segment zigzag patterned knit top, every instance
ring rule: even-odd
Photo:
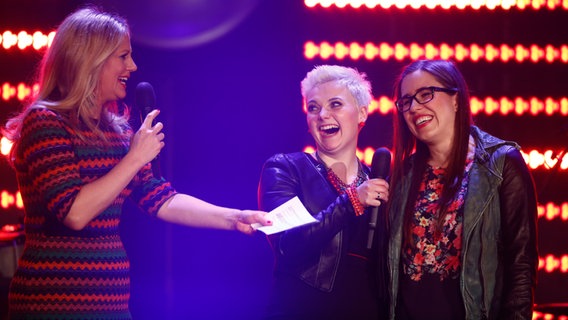
[[[110,144],[105,146],[92,132],[86,129],[81,131],[89,143],[82,140],[66,123],[58,113],[44,108],[32,109],[25,118],[20,142],[17,146],[15,164],[19,186],[25,209],[25,226],[26,238],[24,252],[12,281],[9,297],[10,316],[14,319],[131,319],[128,307],[130,285],[129,274],[129,262],[119,235],[119,223],[122,205],[128,196],[143,210],[154,216],[165,201],[175,194],[175,190],[166,181],[153,178],[150,166],[146,164],[112,204],[80,231],[75,231],[63,225],[63,221],[82,186],[101,177],[113,168],[128,151],[131,132],[118,133],[109,126],[103,131]]]

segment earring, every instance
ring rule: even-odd
[[[358,125],[359,129],[361,129],[365,126],[365,122],[363,121],[359,122]]]

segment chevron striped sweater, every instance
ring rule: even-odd
[[[119,224],[122,205],[128,196],[143,210],[155,216],[159,207],[176,192],[166,181],[153,178],[150,166],[146,165],[120,194],[111,205],[80,231],[71,230],[62,223],[82,186],[103,176],[115,166],[128,151],[131,132],[118,133],[109,128],[102,130],[110,143],[106,145],[91,132],[85,129],[81,131],[89,143],[81,139],[56,112],[43,108],[38,108],[30,111],[24,120],[21,138],[16,150],[15,166],[20,190],[25,208],[25,226],[26,238],[24,251],[12,281],[9,296],[10,315],[14,319],[131,319],[128,307],[129,295],[129,262],[119,235]]]

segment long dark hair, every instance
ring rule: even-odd
[[[438,203],[437,222],[438,220],[437,230],[441,231],[444,217],[447,211],[448,206],[455,197],[460,188],[463,177],[467,154],[471,127],[473,123],[470,106],[470,98],[468,88],[463,76],[452,61],[444,60],[417,60],[404,67],[397,80],[394,89],[394,96],[397,100],[401,95],[401,84],[406,76],[420,70],[430,74],[445,87],[457,89],[457,106],[456,119],[454,127],[455,134],[453,140],[447,169],[442,182],[444,187]],[[402,113],[395,109],[393,144],[394,162],[391,180],[391,190],[396,191],[405,174],[412,173],[412,178],[407,201],[404,207],[404,240],[407,244],[411,242],[410,231],[411,227],[410,223],[414,212],[419,187],[426,169],[429,150],[426,144],[416,139],[407,126]],[[413,165],[409,167],[409,158],[412,154],[414,158]]]

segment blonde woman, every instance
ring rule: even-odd
[[[133,60],[128,26],[122,18],[93,8],[83,8],[69,15],[59,27],[51,46],[45,55],[39,69],[39,94],[22,113],[9,121],[4,132],[14,143],[11,158],[16,172],[25,209],[25,224],[26,240],[24,252],[12,281],[9,296],[9,316],[14,319],[129,319],[129,261],[120,238],[118,227],[123,203],[128,196],[148,213],[170,222],[191,226],[253,232],[250,223],[268,224],[263,212],[220,207],[178,192],[166,180],[153,177],[149,162],[156,157],[164,145],[161,123],[151,125],[159,112],[155,110],[149,113],[135,134],[128,125],[127,117],[118,112],[119,101],[125,97],[127,80],[137,67]]]

